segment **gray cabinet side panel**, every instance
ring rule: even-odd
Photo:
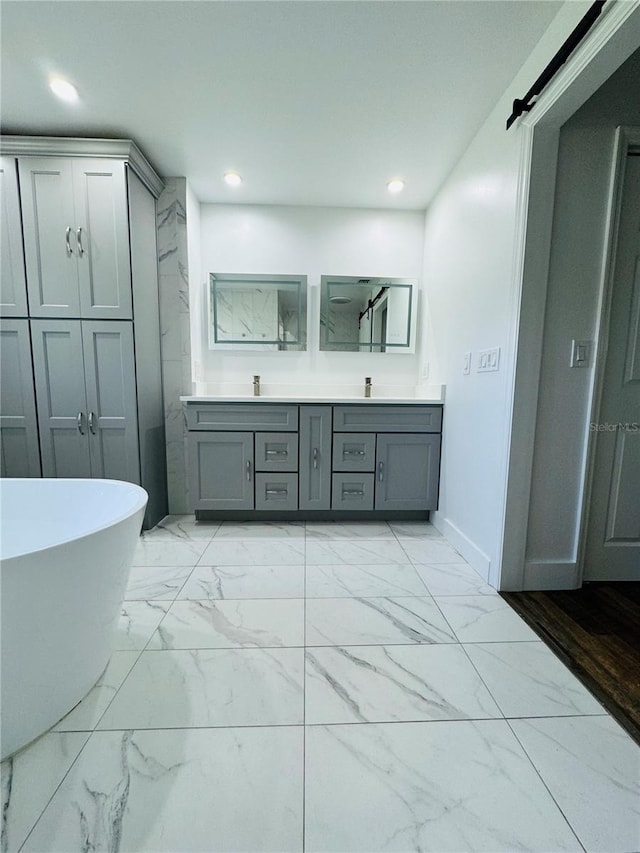
[[[74,225],[80,287],[81,317],[89,319],[131,319],[132,310],[127,203],[127,192],[124,162],[114,159],[79,158],[73,161],[73,177],[75,220]]]
[[[0,315],[10,317],[28,317],[23,244],[16,161],[14,157],[0,157],[0,226],[1,230],[0,265]]]
[[[82,321],[82,330],[87,406],[87,415],[92,476],[140,483],[134,357],[132,323],[127,321],[109,321]]]
[[[39,477],[41,472],[30,342],[28,319],[5,319],[0,322],[0,477]]]
[[[75,214],[73,200],[72,161],[66,158],[44,157],[20,157],[18,161],[22,207],[27,282],[30,316],[35,317],[64,318],[80,317]]]
[[[134,345],[135,349],[141,486],[147,490],[149,497],[145,518],[145,527],[153,526],[167,514],[167,487],[165,429],[161,365],[158,281],[155,212],[155,199],[131,170],[128,170],[131,260],[134,320]],[[182,406],[177,399],[171,410],[174,417],[184,420]]]
[[[377,454],[375,500],[375,509],[402,510],[424,509],[428,510],[437,508],[441,435],[437,434],[379,434],[377,438]]]
[[[253,509],[254,505],[253,433],[243,432],[192,432],[188,434],[189,454],[190,499],[194,509]]]
[[[331,448],[332,406],[300,406],[299,505],[300,510],[327,509],[331,508]]]
[[[32,320],[31,326],[36,394],[43,475],[47,477],[91,477],[87,426],[87,415],[81,329],[81,323],[77,320]]]

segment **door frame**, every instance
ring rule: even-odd
[[[489,582],[499,590],[520,590],[524,587],[527,539],[533,467],[535,432],[531,427],[537,416],[548,275],[560,132],[562,126],[640,45],[640,0],[625,2],[613,1],[605,6],[599,21],[535,102],[535,107],[509,130],[521,134],[521,144],[512,274],[513,285],[509,315],[512,319],[508,332],[507,351],[515,353],[512,361],[505,365],[508,413],[505,421],[504,498],[497,539],[497,558],[490,568]],[[575,511],[580,512],[584,504],[584,494]]]
[[[615,280],[619,227],[626,171],[626,158],[629,153],[640,153],[640,127],[617,127],[608,193],[607,218],[605,226],[604,257],[600,280],[595,337],[596,350],[592,396],[588,423],[595,423],[598,419],[602,401],[605,369],[610,337],[611,306]],[[585,463],[585,476],[580,515],[577,557],[577,581],[580,586],[583,582],[588,526],[590,518],[596,457],[597,433],[589,431]]]

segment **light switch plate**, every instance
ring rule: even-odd
[[[498,371],[499,369],[500,357],[500,347],[479,351],[478,356],[478,361],[477,372],[485,372]]]
[[[471,356],[472,356],[471,352],[465,352],[463,358],[463,375],[469,375],[471,371]]]
[[[592,342],[588,340],[578,341],[580,340],[572,340],[571,352],[570,367],[590,367]]]

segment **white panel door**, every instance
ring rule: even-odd
[[[28,313],[20,207],[15,157],[0,157],[0,225],[1,229],[0,294],[0,315],[7,317],[27,317]]]
[[[640,580],[640,156],[628,155],[626,164],[618,240],[615,261],[609,332],[603,384],[603,395],[597,424],[592,425],[597,435],[592,498],[589,515],[584,566],[584,580]]]
[[[73,191],[72,160],[66,158],[44,157],[20,157],[18,161],[22,204],[27,281],[31,317],[67,318],[80,316],[76,232]]]

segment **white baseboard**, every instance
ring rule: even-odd
[[[490,558],[455,525],[450,520],[445,518],[438,512],[433,512],[430,516],[431,521],[436,528],[464,558],[485,581],[489,584],[489,579],[491,564]]]
[[[526,561],[524,571],[523,590],[577,589],[581,586],[577,564],[573,561]]]

